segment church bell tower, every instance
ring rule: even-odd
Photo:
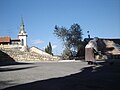
[[[20,39],[22,48],[22,51],[26,51],[24,50],[27,49],[27,33],[25,31],[23,19],[22,17],[21,19],[20,32],[19,31],[18,38]]]

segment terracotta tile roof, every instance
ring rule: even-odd
[[[114,49],[112,52],[112,54],[120,54],[120,50],[118,50]]]
[[[113,39],[111,38],[112,39],[106,38],[99,38],[99,41],[97,42],[98,46],[98,50],[99,50],[104,53],[108,52],[109,53],[116,54],[120,54],[120,38],[115,39],[114,37]],[[92,38],[88,39],[90,38],[87,38],[83,41],[89,42],[87,41],[92,40]]]
[[[9,43],[11,39],[9,36],[0,36],[0,43],[8,42]]]
[[[107,49],[105,50],[109,53],[116,54],[120,54],[120,39],[105,39],[101,40],[105,43],[105,47],[107,47],[103,49]],[[102,44],[101,46],[103,46]]]

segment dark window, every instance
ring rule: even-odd
[[[24,46],[24,40],[22,38],[22,46]]]

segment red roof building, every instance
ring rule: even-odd
[[[11,42],[11,38],[8,36],[0,36],[0,44],[9,43]]]

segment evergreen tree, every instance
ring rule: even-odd
[[[45,49],[45,52],[49,54],[53,55],[52,50],[52,46],[50,41],[49,43]]]

